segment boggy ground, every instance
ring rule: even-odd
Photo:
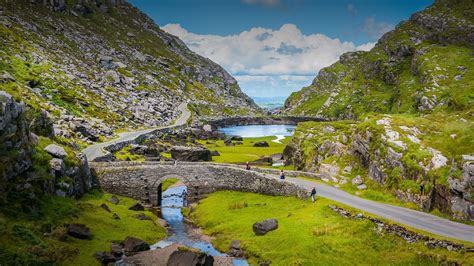
[[[270,262],[274,265],[346,265],[363,264],[368,265],[393,264],[436,265],[443,262],[454,262],[467,265],[474,263],[474,254],[449,251],[444,249],[430,249],[421,242],[410,244],[400,237],[377,231],[377,227],[372,222],[365,220],[347,219],[332,211],[327,205],[335,203],[321,197],[314,203],[290,197],[274,197],[248,193],[223,191],[214,193],[189,210],[187,215],[197,224],[203,228],[205,233],[215,237],[213,244],[218,248],[225,251],[229,248],[231,241],[237,239],[242,241],[242,246],[252,264]],[[270,218],[278,218],[279,228],[263,236],[255,236],[252,230],[253,223]]]
[[[112,243],[123,241],[126,237],[131,236],[141,239],[150,244],[154,243],[165,237],[167,231],[157,223],[149,220],[140,220],[132,216],[143,213],[155,220],[154,215],[148,211],[139,212],[127,209],[137,202],[133,199],[117,196],[121,200],[116,206],[109,201],[112,194],[96,192],[87,194],[79,200],[50,196],[45,196],[42,200],[40,208],[40,214],[36,216],[28,216],[20,214],[15,217],[0,215],[0,265],[47,265],[51,264],[68,265],[100,265],[99,261],[94,258],[94,253],[101,251],[109,251]],[[88,240],[82,240],[66,236],[64,224],[77,223],[84,224],[91,229],[92,238]],[[104,203],[109,207],[111,211],[110,213],[99,206]],[[121,219],[113,219],[112,216],[115,212]]]

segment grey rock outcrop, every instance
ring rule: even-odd
[[[0,143],[0,150],[5,151],[12,151],[13,153],[0,154],[0,161],[2,165],[0,168],[0,202],[4,203],[12,196],[19,197],[23,200],[17,201],[13,204],[19,204],[23,208],[34,211],[38,198],[43,194],[54,194],[62,196],[75,197],[79,197],[92,188],[92,187],[97,186],[97,182],[90,171],[86,157],[81,153],[76,153],[75,165],[71,166],[67,166],[64,161],[65,157],[69,156],[61,146],[54,144],[47,146],[45,150],[52,155],[50,159],[45,158],[46,161],[34,161],[32,156],[36,153],[41,152],[36,145],[37,138],[30,130],[28,126],[34,124],[34,120],[29,122],[25,105],[17,102],[7,93],[0,91]],[[33,166],[45,169],[49,169],[44,174],[49,174],[48,178],[40,176]]]
[[[171,154],[173,159],[181,161],[188,161],[192,162],[205,161],[211,161],[212,159],[211,153],[210,150],[204,148],[196,147],[176,146],[171,148]]]
[[[259,236],[264,235],[269,232],[277,229],[278,227],[278,221],[275,219],[269,219],[258,222],[256,222],[252,227],[253,230],[255,234]]]
[[[60,159],[67,157],[67,154],[63,147],[60,146],[55,144],[51,144],[44,148],[44,150],[53,156],[57,158],[62,158]]]

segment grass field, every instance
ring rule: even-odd
[[[202,200],[189,215],[197,224],[204,228],[205,233],[215,237],[214,245],[223,251],[227,251],[231,241],[237,239],[242,241],[242,245],[252,264],[264,262],[270,262],[274,265],[404,265],[436,265],[444,261],[453,261],[468,265],[474,263],[474,254],[451,252],[444,249],[429,250],[423,243],[409,244],[397,236],[377,232],[376,227],[371,221],[362,220],[346,219],[335,213],[326,206],[335,202],[320,197],[315,204],[290,197],[274,197],[248,193],[223,191],[211,194],[208,198]],[[279,228],[263,236],[255,236],[252,230],[252,224],[258,221],[270,218],[277,218],[279,223]]]
[[[101,265],[93,256],[96,252],[110,250],[111,243],[124,240],[128,236],[133,236],[152,244],[165,237],[165,229],[152,221],[144,221],[131,217],[141,212],[127,210],[132,205],[137,201],[129,198],[119,197],[120,201],[118,205],[111,204],[108,200],[111,196],[110,194],[96,192],[85,196],[77,201],[68,198],[52,197],[45,197],[42,202],[41,213],[40,217],[10,217],[0,216],[0,232],[2,236],[0,240],[0,265],[50,265],[54,264],[65,265]],[[64,241],[60,241],[60,236],[64,236],[65,230],[64,223],[81,223],[89,227],[92,235],[91,240],[82,240],[69,237]],[[102,203],[106,203],[111,210],[111,214],[100,207]],[[120,220],[112,219],[113,213],[119,214]],[[142,212],[151,217],[155,217],[151,212],[147,211]]]
[[[279,153],[282,153],[288,142],[290,141],[291,137],[287,137],[280,142],[282,143],[276,143],[271,140],[276,140],[276,136],[267,136],[269,137],[251,138],[244,138],[241,145],[229,146],[225,145],[223,140],[215,141],[208,141],[200,140],[199,142],[205,146],[212,151],[217,150],[220,154],[220,156],[213,156],[212,160],[215,162],[226,163],[242,163],[254,161],[264,156],[268,156]],[[261,141],[266,141],[270,147],[253,147],[254,143]]]

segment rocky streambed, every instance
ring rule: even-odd
[[[229,265],[244,266],[248,264],[245,258],[237,258],[221,252],[214,247],[211,243],[211,238],[203,234],[200,229],[195,227],[191,223],[186,222],[181,210],[188,203],[184,200],[188,189],[182,184],[177,184],[164,191],[162,197],[161,216],[166,221],[168,228],[168,236],[164,239],[150,246],[150,250],[142,252],[130,257],[125,258],[116,265],[155,265],[168,264],[172,261],[184,263],[180,265],[190,265],[198,261],[205,263],[211,261],[218,265]],[[177,257],[176,253],[187,249],[193,250],[194,255],[189,254]],[[235,242],[231,250],[239,249],[239,247],[235,247]],[[162,258],[167,257],[167,259]]]

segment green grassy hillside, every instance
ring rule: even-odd
[[[322,69],[312,85],[292,94],[285,104],[286,112],[294,114],[320,115],[325,117],[355,119],[369,112],[386,113],[419,113],[472,111],[474,96],[474,61],[473,57],[474,39],[474,5],[469,1],[437,1],[433,6],[411,16],[408,21],[400,23],[395,30],[387,33],[380,39],[372,50],[347,53],[341,56],[339,61],[329,67]]]

